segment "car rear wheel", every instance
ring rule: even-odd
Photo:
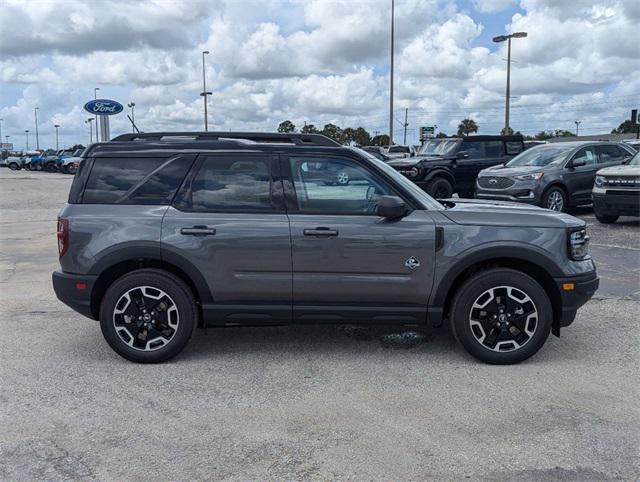
[[[56,162],[50,162],[46,164],[46,171],[50,172],[54,172],[57,171],[57,167],[55,163]]]
[[[561,212],[565,212],[567,208],[567,197],[565,192],[562,188],[558,187],[552,187],[544,193],[542,200],[542,207],[555,211]]]
[[[446,178],[438,177],[433,179],[427,183],[426,190],[428,194],[437,199],[443,199],[450,198],[453,194],[453,186]]]
[[[169,360],[182,351],[190,339],[197,321],[197,309],[192,293],[182,280],[167,272],[155,269],[141,269],[125,275],[114,282],[107,291],[102,301],[100,313],[100,324],[104,338],[114,351],[130,361],[142,363],[157,363]]]
[[[619,216],[618,215],[614,215],[600,214],[598,212],[594,212],[595,216],[600,223],[606,224],[610,224],[614,223],[618,220]]]
[[[456,293],[451,310],[451,320],[453,331],[457,339],[470,354],[481,361],[492,364],[511,364],[520,362],[532,356],[543,346],[549,335],[552,325],[553,315],[550,301],[544,289],[533,279],[522,272],[505,268],[497,268],[480,272],[466,281]]]

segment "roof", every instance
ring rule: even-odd
[[[636,139],[636,133],[632,133],[630,134],[604,134],[584,136],[558,137],[553,137],[546,140],[550,143],[572,141],[622,141],[628,139]]]

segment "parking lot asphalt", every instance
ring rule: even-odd
[[[588,208],[577,213],[589,223],[593,255],[602,278],[601,289],[559,338],[552,337],[535,357],[517,366],[483,366],[458,347],[448,329],[429,337],[399,330],[391,333],[330,326],[316,327],[233,328],[198,330],[186,350],[173,361],[160,365],[134,365],[117,356],[104,342],[97,323],[80,316],[56,300],[49,275],[57,266],[55,220],[71,183],[71,176],[0,169],[0,480],[66,479],[91,480],[204,480],[330,479],[345,480],[487,479],[496,480],[637,480],[640,475],[639,338],[640,303],[640,222],[628,217],[612,227],[599,224]]]

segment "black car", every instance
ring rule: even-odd
[[[499,164],[503,164],[519,153],[525,150],[522,136],[469,136],[462,138],[448,138],[431,141],[422,149],[417,157],[390,161],[390,165],[410,179],[425,191],[436,198],[449,198],[455,192],[461,197],[473,197],[476,178],[480,170]]]
[[[478,198],[516,201],[533,204],[557,211],[565,211],[570,207],[591,203],[591,192],[598,169],[622,164],[630,159],[634,153],[633,149],[625,144],[605,141],[582,142],[558,142],[530,148],[504,165],[492,167],[482,171],[478,176],[476,194]]]

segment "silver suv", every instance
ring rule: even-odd
[[[134,362],[161,362],[174,357],[185,347],[196,325],[236,326],[324,323],[403,324],[430,329],[448,319],[459,342],[475,357],[488,363],[505,364],[520,362],[538,351],[549,335],[572,323],[577,311],[599,287],[594,264],[589,254],[585,223],[575,217],[530,206],[472,201],[439,203],[391,167],[359,149],[344,147],[320,135],[231,133],[128,134],[87,148],[71,188],[68,202],[59,214],[57,234],[61,269],[52,274],[56,296],[77,311],[100,322],[105,339],[116,352]],[[350,181],[342,185],[329,176],[349,171]]]

